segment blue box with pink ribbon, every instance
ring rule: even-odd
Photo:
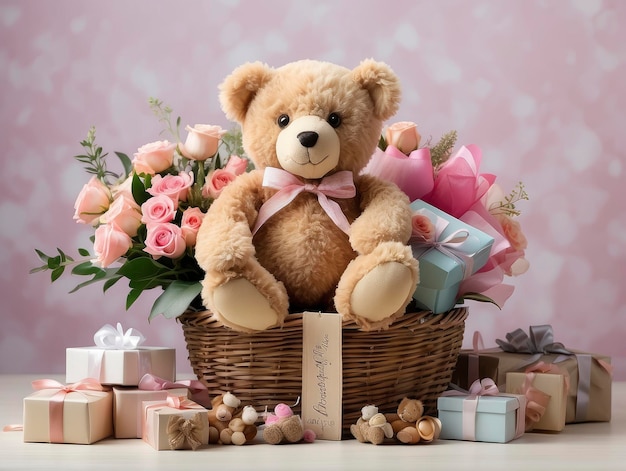
[[[460,285],[463,280],[477,271],[487,263],[494,240],[490,235],[456,218],[421,200],[415,200],[411,205],[413,213],[413,235],[410,242],[414,257],[419,261],[420,281],[413,295],[418,307],[437,313],[445,312],[453,308],[457,299]]]
[[[437,400],[438,416],[441,422],[441,430],[440,439],[461,440],[500,443],[506,443],[523,435],[525,430],[525,419],[526,399],[524,395],[506,394],[500,393],[494,382],[489,379],[474,382],[468,391],[447,391]]]

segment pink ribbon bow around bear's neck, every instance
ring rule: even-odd
[[[302,192],[315,193],[321,206],[335,224],[345,233],[349,235],[350,225],[337,202],[331,200],[327,197],[342,198],[353,198],[356,194],[356,189],[354,185],[352,171],[341,171],[323,178],[319,184],[303,182],[294,175],[282,169],[269,167],[264,170],[263,187],[278,189],[279,191],[266,201],[260,209],[252,234],[254,235],[267,220],[294,200]]]

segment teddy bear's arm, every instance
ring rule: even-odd
[[[369,253],[380,243],[386,241],[395,241],[407,244],[411,234],[411,211],[408,198],[396,185],[368,175],[362,175],[355,182],[357,189],[357,194],[361,194],[360,208],[362,212],[356,220],[351,224],[350,242],[355,251],[361,254]]]
[[[206,271],[217,271],[222,273],[242,266],[256,253],[252,241],[251,228],[256,219],[260,205],[262,173],[254,171],[240,176],[226,187],[220,196],[213,203],[204,218],[197,237],[195,256],[200,266]]]

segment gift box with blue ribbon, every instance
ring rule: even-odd
[[[411,205],[414,215],[422,215],[427,217],[433,225],[434,232],[429,240],[411,238],[411,245],[414,257],[419,260],[420,274],[420,281],[413,295],[418,307],[437,313],[445,312],[453,308],[456,302],[460,285],[463,280],[476,272],[487,263],[494,240],[491,236],[481,231],[421,200],[415,200]]]

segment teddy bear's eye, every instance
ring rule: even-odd
[[[328,115],[327,121],[333,128],[337,128],[341,123],[341,117],[338,113],[334,112]]]
[[[290,120],[289,116],[287,114],[283,114],[279,116],[277,120],[277,124],[282,128],[286,127],[289,124]]]

